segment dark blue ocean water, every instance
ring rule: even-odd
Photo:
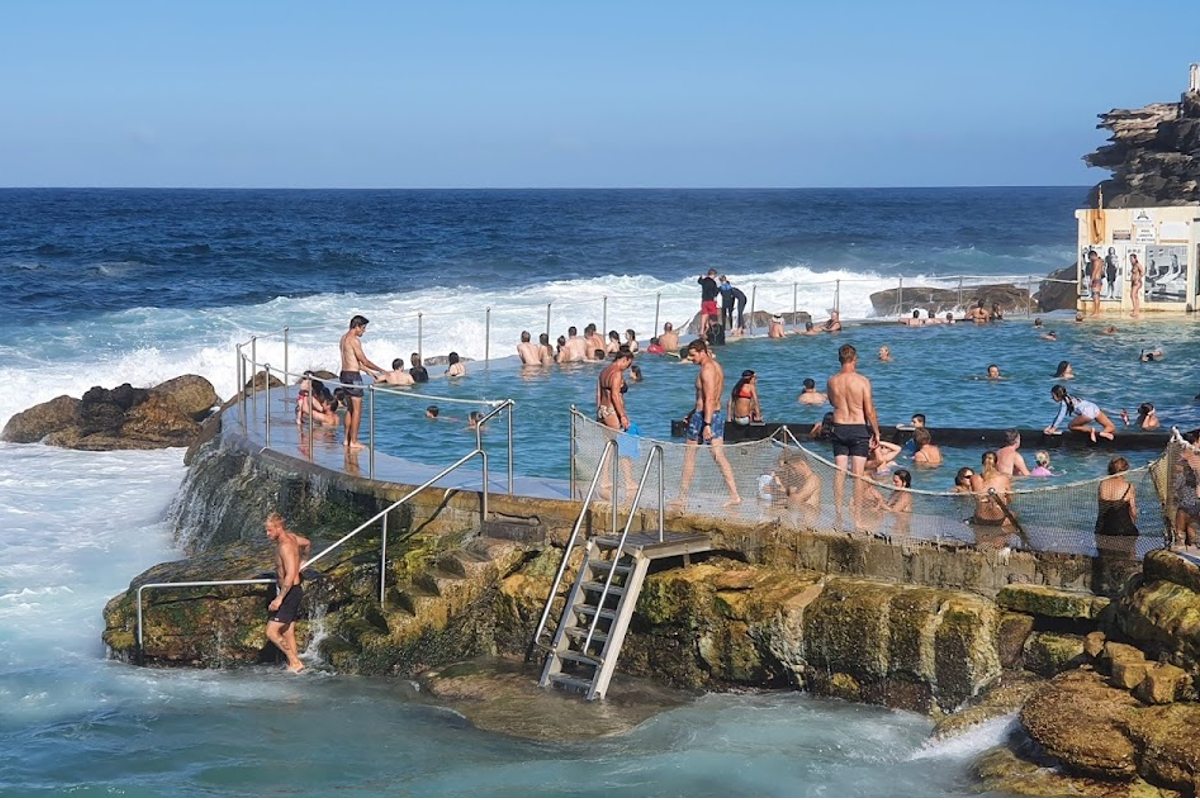
[[[1086,193],[1081,187],[948,189],[343,191],[0,189],[0,291],[12,311],[65,319],[135,307],[203,308],[263,303],[275,298],[353,291],[362,294],[420,291],[428,286],[473,287],[489,293],[561,279],[616,275],[647,275],[671,282],[711,265],[731,274],[763,273],[798,265],[817,273],[840,270],[881,275],[1042,274],[1071,261],[1075,239],[1074,210]]]

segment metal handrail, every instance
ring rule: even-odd
[[[597,609],[580,652],[586,654],[591,643],[600,618],[600,613],[606,600],[615,575],[617,567],[635,517],[638,506],[656,456],[658,460],[658,492],[659,496],[658,517],[658,534],[660,544],[665,540],[664,512],[665,490],[664,467],[664,448],[660,443],[652,446],[632,502],[628,517],[610,564],[603,589],[597,602]]]
[[[534,646],[543,634],[556,596],[568,563],[569,558],[587,515],[588,508],[598,486],[606,460],[611,455],[616,465],[618,457],[618,445],[615,439],[609,439],[604,446],[589,488],[583,499],[580,512],[564,550],[564,554],[557,571],[533,639]],[[611,487],[615,494],[616,486],[615,480]]]
[[[488,513],[488,475],[486,451],[479,447],[461,458],[390,505],[314,556],[301,563],[299,569],[303,571],[377,521],[383,519],[381,543],[380,600],[382,606],[386,584],[386,555],[387,515],[400,506],[408,502],[417,494],[431,487],[437,482],[478,455],[483,459],[482,480],[481,520],[486,520]],[[212,586],[265,584],[276,583],[277,579],[259,578],[254,579],[165,582],[148,583],[139,586],[136,595],[137,617],[137,641],[139,652],[143,649],[143,593],[146,589],[167,588],[182,588]]]

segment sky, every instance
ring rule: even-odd
[[[1200,3],[1193,0],[1054,2],[867,2],[741,2],[450,0],[374,2],[0,0],[0,186],[191,187],[802,187],[1010,185],[1085,185],[1108,175],[1085,167],[1079,158],[1104,142],[1094,116],[1106,109],[1179,99],[1191,61],[1200,61]]]

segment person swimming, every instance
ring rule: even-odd
[[[1164,360],[1165,354],[1160,345],[1155,347],[1141,350],[1139,356],[1139,361],[1144,362],[1156,362]]]
[[[892,358],[890,347],[886,345],[884,345],[879,348],[878,355],[878,360],[882,362],[890,362]]]
[[[1050,468],[1050,454],[1045,450],[1040,450],[1035,452],[1035,467],[1028,473],[1032,477],[1050,477],[1054,475]]]
[[[1059,363],[1053,378],[1064,380],[1073,379],[1075,376],[1069,361],[1064,360],[1059,362]]]
[[[1138,406],[1137,417],[1134,426],[1142,430],[1155,430],[1160,428],[1161,424],[1157,416],[1155,407],[1152,403],[1146,402]],[[1129,427],[1130,423],[1130,416],[1126,410],[1122,408],[1120,415],[1124,425]]]
[[[897,513],[910,513],[912,509],[912,495],[911,491],[912,477],[910,472],[906,469],[896,469],[890,478],[894,490],[884,505],[888,510]]]

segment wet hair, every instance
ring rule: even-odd
[[[999,367],[997,364],[993,363],[987,366],[987,371],[990,373],[993,368],[998,372],[999,372]]]
[[[421,358],[419,354],[414,352],[410,357],[410,361],[413,367],[417,367],[421,366]]]
[[[539,334],[539,344],[549,346],[549,334],[544,332]]]
[[[392,361],[392,370],[398,370],[403,368],[403,363],[404,363],[402,358],[397,358]]]
[[[820,437],[825,438],[832,435],[835,425],[833,412],[826,412],[824,415],[820,424]]]
[[[924,426],[926,423],[926,415],[922,413],[914,413],[911,418],[915,421],[919,421],[920,426]]]
[[[1195,446],[1200,440],[1200,427],[1183,433],[1182,437],[1184,441]]]
[[[1004,438],[1005,446],[1015,445],[1020,438],[1020,432],[1016,429],[1007,429],[1004,434]]]
[[[990,466],[995,467],[998,460],[998,455],[996,451],[992,450],[986,450],[981,457],[981,463],[985,468],[990,465]]]
[[[650,344],[653,345],[658,345],[659,343],[659,338],[657,337],[652,337],[650,340]]]
[[[1040,450],[1035,452],[1035,463],[1041,466],[1048,466],[1050,462],[1050,454],[1044,450]]]
[[[1043,323],[1041,318],[1039,317],[1034,319],[1033,324],[1034,327],[1042,327]]]
[[[815,381],[811,377],[803,379],[803,387],[806,389],[815,389]]]
[[[576,336],[578,332],[576,326],[570,326],[568,329],[568,336]]]
[[[353,329],[357,327],[369,325],[369,321],[365,316],[359,315],[354,315],[349,322],[349,329]]]
[[[954,481],[955,485],[962,485],[965,481],[969,486],[969,478],[975,474],[975,471],[968,467],[962,467],[957,472]]]
[[[448,354],[447,362],[449,366],[460,362],[459,354],[453,351]]]
[[[612,357],[612,361],[615,362],[622,360],[628,360],[632,361],[634,357],[633,353],[626,347],[621,347],[618,351],[614,352]]]
[[[901,480],[902,487],[907,489],[911,488],[912,480],[911,473],[906,469],[901,468],[896,470],[892,473],[893,479],[898,478]]]
[[[1123,456],[1117,456],[1110,460],[1107,470],[1109,475],[1114,475],[1119,473],[1128,471],[1130,467],[1129,462]]]
[[[857,352],[853,345],[849,344],[844,344],[838,349],[839,363],[844,364],[855,361],[857,357]]]
[[[426,412],[429,415],[435,418],[439,415],[439,409],[437,405],[431,405],[427,407]]]
[[[1063,377],[1068,369],[1071,367],[1069,361],[1064,360],[1059,362],[1055,375],[1052,377]]]
[[[805,329],[806,331],[810,331],[813,329],[814,325],[811,321],[807,321],[806,323],[805,321]]]
[[[559,347],[565,346],[567,340],[565,336],[560,335],[556,342]]]
[[[688,358],[689,350],[688,346],[680,349],[678,353],[680,360],[685,360]]]
[[[483,415],[480,411],[471,411],[468,415],[468,420],[473,423],[478,424],[481,419]]]
[[[625,333],[628,339],[636,339],[636,332],[632,329],[626,329]]]
[[[664,331],[668,331],[673,330],[673,326],[671,322],[665,322],[663,327]]]
[[[643,376],[641,367],[635,364],[631,368],[631,372],[634,382],[640,382],[643,380]]]
[[[1146,402],[1139,405],[1138,410],[1139,420],[1143,420],[1156,410],[1152,403]]]
[[[709,352],[708,343],[703,339],[695,339],[689,343],[686,349],[687,352]]]
[[[754,379],[755,373],[751,370],[745,370],[734,385],[730,395],[736,398],[740,390]]]
[[[617,330],[611,330],[608,334],[608,338],[615,341],[620,342],[620,336]]]
[[[918,309],[914,309],[912,313],[912,318],[917,319],[920,317],[920,310]]]
[[[605,356],[605,351],[601,349],[595,349],[593,352],[593,358],[596,360],[603,360]]]
[[[589,335],[593,333],[597,330],[597,326],[593,323],[589,323],[584,329],[585,335]]]
[[[525,343],[531,341],[531,335],[529,331],[521,331],[520,338],[521,342]]]
[[[932,435],[928,429],[923,427],[915,429],[912,435],[913,440],[919,447],[932,443]]]

